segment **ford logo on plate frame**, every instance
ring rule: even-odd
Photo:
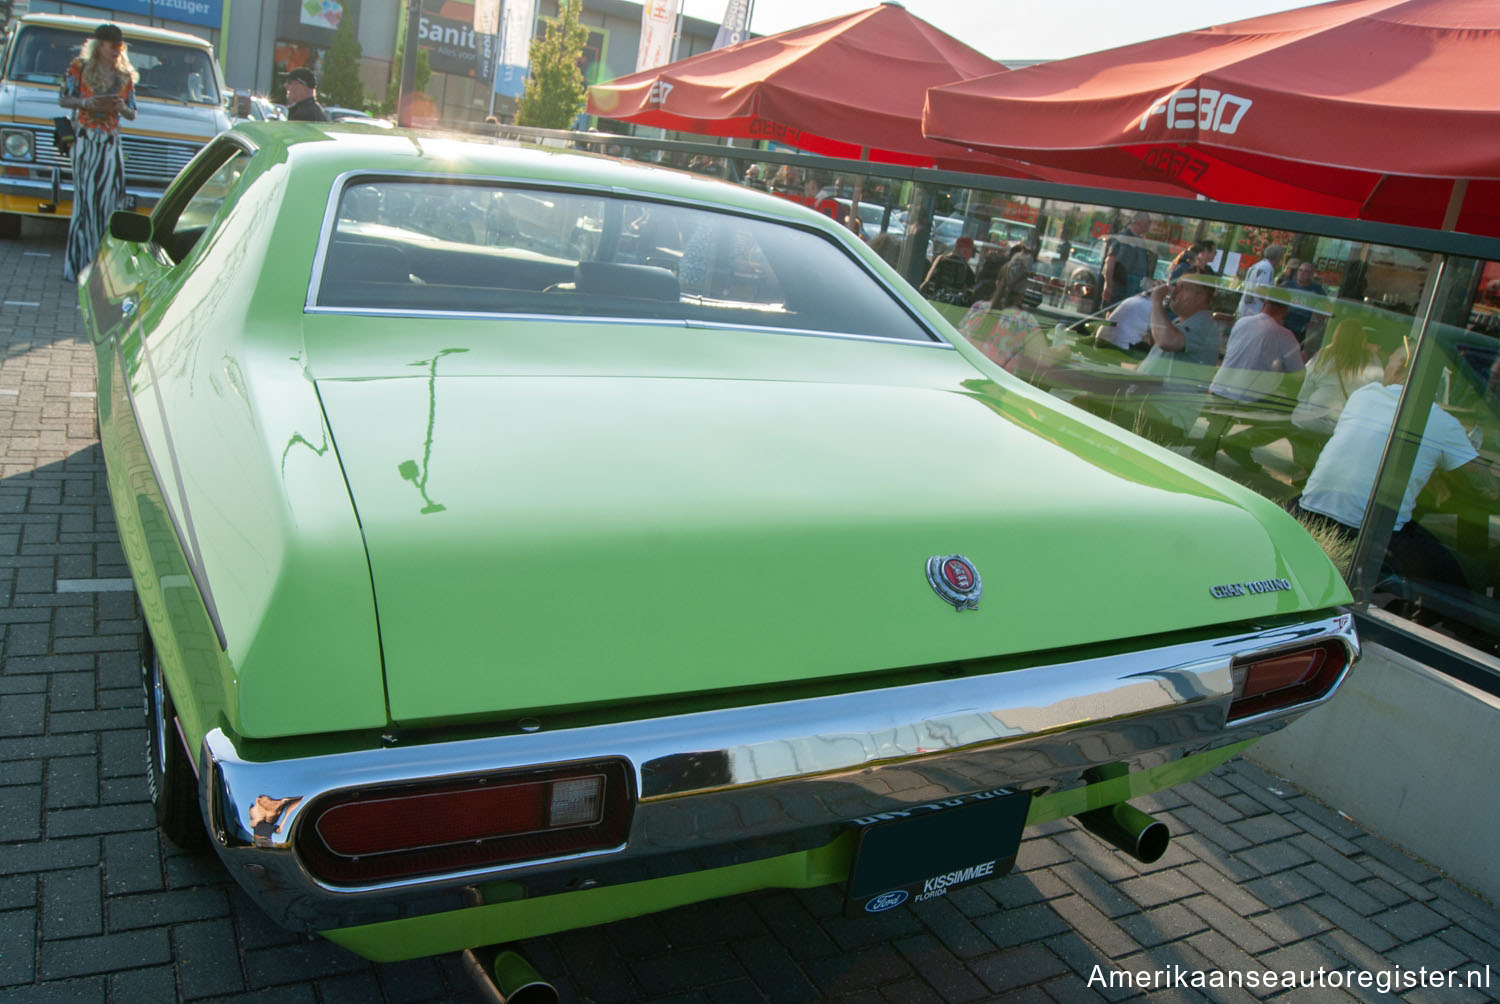
[[[903,889],[898,889],[875,896],[866,903],[864,909],[871,913],[883,912],[903,904],[907,899],[909,894]]]
[[[938,555],[927,559],[926,574],[930,585],[940,597],[954,606],[956,610],[977,610],[978,601],[982,593],[982,581],[974,565],[966,558],[960,555]]]

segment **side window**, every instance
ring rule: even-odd
[[[248,165],[250,154],[238,146],[226,143],[199,164],[184,188],[174,191],[153,219],[154,239],[173,263],[181,262],[207,231],[226,199],[238,186]]]

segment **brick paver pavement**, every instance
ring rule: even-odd
[[[138,617],[115,535],[92,420],[92,352],[81,340],[73,289],[60,280],[63,229],[27,223],[20,241],[0,240],[0,744],[0,998],[10,1004],[49,1001],[140,1003],[173,1001],[422,1002],[469,1000],[471,988],[452,957],[376,966],[321,940],[284,933],[262,917],[209,853],[183,853],[157,836],[144,785],[141,708],[135,652]],[[1160,863],[1141,866],[1068,823],[1030,832],[1015,874],[858,923],[841,918],[837,891],[766,892],[528,942],[524,949],[570,1002],[916,1002],[1125,1000],[1141,994],[1089,984],[1092,974],[1143,969],[1393,970],[1490,968],[1492,985],[1500,986],[1500,912],[1284,782],[1242,761],[1143,804],[1166,819],[1176,839]],[[1373,989],[1268,991],[1209,991],[1212,1001],[1394,999]],[[1404,999],[1426,1003],[1492,1000],[1500,989],[1409,991]],[[1150,993],[1152,1001],[1203,1000],[1202,992],[1178,989]],[[1493,853],[1494,834],[1478,834],[1475,853]]]

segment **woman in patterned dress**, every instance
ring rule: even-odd
[[[1050,354],[1047,336],[1036,316],[1024,307],[1025,286],[1007,289],[997,284],[991,301],[977,300],[957,326],[962,334],[984,354],[1010,372],[1028,378],[1035,376],[1037,369],[1047,363]]]
[[[137,75],[126,56],[122,32],[115,24],[101,24],[65,73],[59,100],[60,107],[74,110],[75,139],[71,151],[74,194],[63,272],[65,279],[76,280],[95,255],[108,224],[108,218],[125,192],[125,183],[120,118],[135,119],[134,85]]]

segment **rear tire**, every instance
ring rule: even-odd
[[[20,237],[22,224],[22,218],[19,214],[7,213],[0,213],[0,238],[7,239],[15,239]]]
[[[175,725],[175,709],[161,673],[159,658],[148,635],[143,635],[141,670],[148,741],[146,753],[146,777],[158,827],[174,844],[186,849],[201,847],[205,842],[205,833],[198,804],[196,779]]]

